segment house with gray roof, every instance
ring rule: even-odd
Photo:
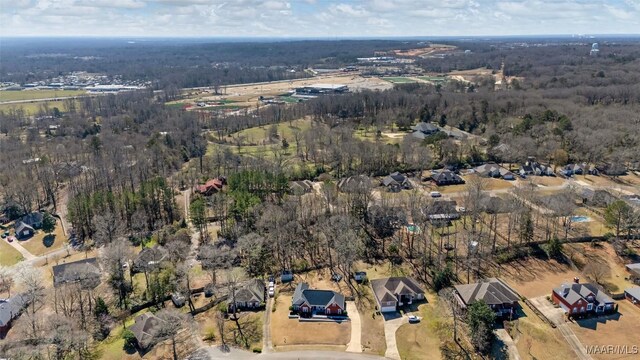
[[[52,268],[53,273],[54,287],[58,287],[65,284],[78,283],[84,288],[94,288],[100,284],[101,272],[98,262],[96,258],[90,258],[56,265]]]
[[[624,292],[625,298],[631,302],[635,305],[640,308],[640,287],[631,287],[633,288],[626,289]]]
[[[631,263],[633,264],[629,264],[625,265],[626,270],[631,274],[631,276],[637,279],[640,279],[640,263]]]
[[[19,316],[24,308],[28,305],[28,298],[22,295],[23,294],[19,294],[7,299],[0,299],[0,339],[4,338],[11,327],[12,322]]]
[[[135,322],[130,328],[130,330],[134,335],[137,341],[139,348],[144,351],[148,350],[158,342],[158,335],[162,326],[163,320],[155,316],[153,313],[147,312],[136,317]]]
[[[389,278],[375,279],[370,281],[371,286],[379,308],[381,312],[395,312],[400,307],[411,304],[416,300],[421,300],[425,299],[425,292],[413,278],[409,277],[391,277]]]
[[[515,175],[510,171],[494,163],[489,163],[478,166],[473,171],[480,176],[484,177],[495,178],[501,178],[505,180],[515,180]]]
[[[415,131],[412,134],[412,136],[418,139],[424,139],[440,131],[439,127],[433,124],[424,122],[421,122],[410,128]]]
[[[575,278],[573,283],[567,283],[563,284],[559,287],[553,289],[552,294],[552,301],[563,309],[567,313],[573,315],[582,315],[592,313],[598,314],[609,313],[615,311],[615,303],[612,298],[608,296],[605,292],[593,284],[587,283],[580,283],[578,278]]]
[[[35,229],[39,229],[42,227],[42,223],[44,218],[44,216],[42,212],[33,212],[24,216],[19,220]]]
[[[498,318],[512,318],[516,311],[520,298],[516,292],[509,286],[501,280],[496,278],[489,278],[477,283],[458,285],[454,286],[455,291],[454,295],[460,307],[464,309],[476,302],[482,300],[493,309]]]
[[[358,175],[345,178],[338,181],[337,186],[338,190],[345,193],[357,193],[368,190],[372,187],[372,183],[371,178],[364,175]]]
[[[163,247],[159,245],[155,245],[152,247],[147,247],[141,250],[137,257],[134,259],[132,269],[135,272],[143,272],[153,270],[159,268],[163,262],[168,261],[168,254],[167,250]]]
[[[381,185],[387,188],[388,191],[393,192],[398,192],[404,189],[412,189],[412,185],[407,176],[404,175],[398,172],[394,172],[389,175],[383,178]]]
[[[34,235],[35,233],[35,229],[31,226],[27,224],[22,221],[17,221],[14,228],[16,237],[21,240],[27,239]]]
[[[252,279],[239,285],[234,288],[234,294],[230,294],[228,298],[228,304],[231,309],[235,306],[236,309],[256,309],[264,306],[265,300],[265,294],[266,288],[264,282],[259,279]]]
[[[438,171],[434,170],[431,175],[431,179],[439,186],[451,185],[460,184],[464,184],[465,181],[457,174],[450,170],[444,170]]]
[[[429,220],[434,221],[443,221],[447,222],[453,220],[459,219],[460,215],[456,208],[457,204],[455,200],[436,200],[431,203],[423,209],[423,213],[427,216]]]
[[[334,291],[328,290],[324,290],[310,289],[308,283],[299,283],[294,292],[292,299],[292,307],[293,311],[298,313],[302,316],[325,315],[344,315],[346,308],[345,299],[344,295]]]

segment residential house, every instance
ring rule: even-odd
[[[4,338],[11,327],[12,323],[21,313],[24,308],[28,305],[28,301],[27,297],[22,295],[23,294],[19,294],[7,299],[0,299],[0,339]]]
[[[628,273],[629,272],[630,273],[632,278],[639,280],[640,280],[640,263],[634,263],[630,264],[627,264],[625,267]]]
[[[460,215],[456,209],[457,205],[456,201],[450,200],[436,200],[424,208],[423,213],[432,221],[449,221],[459,219]]]
[[[141,250],[137,257],[134,259],[132,268],[133,272],[143,272],[155,269],[161,266],[162,263],[168,260],[168,252],[162,246],[158,245],[154,245],[153,247],[147,247]]]
[[[312,181],[308,180],[303,180],[301,181],[292,181],[290,184],[290,188],[291,192],[295,195],[300,195],[312,192],[314,183]]]
[[[144,351],[148,350],[156,344],[158,340],[158,335],[164,322],[165,321],[157,317],[153,313],[147,312],[136,317],[135,322],[130,328],[130,330],[134,335],[137,341],[139,348]]]
[[[212,179],[208,180],[205,184],[195,186],[195,192],[196,192],[205,196],[208,196],[221,191],[223,187],[226,183],[226,178],[222,177]]]
[[[322,290],[310,289],[308,283],[299,283],[294,292],[292,300],[292,307],[294,311],[304,315],[343,315],[346,309],[345,298],[342,294],[329,290]]]
[[[626,289],[624,292],[625,298],[631,302],[638,307],[640,307],[640,287],[631,287],[633,288]]]
[[[259,279],[252,279],[242,284],[238,284],[234,289],[234,294],[229,294],[228,301],[229,308],[244,309],[256,309],[264,306],[265,300],[265,294],[266,288],[264,282]]]
[[[80,283],[82,287],[89,288],[94,288],[100,284],[100,280],[102,273],[96,258],[89,258],[72,262],[56,265],[52,267],[53,275],[54,287],[58,287],[65,284]]]
[[[556,176],[551,166],[542,165],[531,158],[523,164],[520,168],[519,172],[521,176],[527,175],[546,176]]]
[[[557,288],[553,289],[552,294],[552,301],[563,309],[567,313],[573,315],[592,313],[600,314],[604,313],[613,312],[615,304],[612,299],[595,285],[587,283],[579,283],[579,279],[575,278],[573,283],[566,283]]]
[[[450,170],[444,170],[438,171],[434,170],[431,175],[431,179],[435,182],[436,185],[440,186],[460,184],[464,184],[465,181],[457,174]]]
[[[398,172],[394,172],[382,179],[381,185],[386,187],[388,191],[393,192],[398,192],[404,189],[411,189],[412,185],[408,178],[404,175]]]
[[[372,289],[378,305],[380,312],[395,312],[399,307],[412,304],[414,300],[421,300],[425,299],[425,292],[412,277],[391,277],[390,278],[376,279],[370,281]]]
[[[605,190],[595,190],[583,187],[581,192],[583,203],[598,207],[606,207],[617,200],[619,199],[612,194]]]
[[[459,305],[462,309],[467,309],[467,307],[476,302],[482,300],[492,308],[498,318],[513,318],[517,308],[520,298],[516,292],[509,286],[501,280],[496,278],[489,278],[477,283],[458,285],[454,286],[455,291],[454,295]]]
[[[17,221],[14,228],[16,237],[19,239],[26,239],[34,235],[35,233],[35,229],[31,226],[21,221]]]
[[[474,172],[480,176],[484,177],[497,178],[502,178],[505,180],[515,180],[515,175],[511,172],[504,168],[494,163],[488,163],[479,166],[474,169]]]
[[[364,175],[357,175],[346,178],[344,178],[338,181],[337,186],[338,190],[345,193],[358,193],[363,191],[368,190],[372,187],[372,182],[370,178]]]
[[[33,212],[24,216],[19,220],[35,229],[39,229],[42,227],[42,223],[44,218],[44,216],[42,212]]]
[[[424,122],[420,122],[411,128],[415,131],[412,134],[413,137],[420,139],[424,139],[440,131],[439,127],[433,124]]]

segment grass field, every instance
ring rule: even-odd
[[[41,101],[25,103],[9,104],[0,104],[0,111],[9,111],[13,109],[23,109],[23,111],[29,115],[33,115],[39,112],[42,106],[46,103],[50,109],[57,107],[61,111],[66,111],[66,106],[64,105],[64,101],[60,100],[55,101]]]
[[[438,360],[442,358],[440,348],[442,341],[439,334],[446,333],[448,327],[442,325],[448,321],[442,318],[443,309],[438,308],[436,296],[431,294],[427,294],[428,303],[419,305],[418,312],[422,319],[421,323],[415,324],[404,324],[397,330],[396,335],[397,346],[401,359],[406,360],[419,359],[430,360],[428,359]]]
[[[446,77],[435,77],[423,76],[419,76],[416,78],[424,81],[439,82],[443,82],[447,80]]]
[[[0,265],[5,266],[10,266],[15,264],[22,260],[23,258],[20,252],[15,249],[9,244],[8,244],[6,239],[0,239]]]
[[[50,98],[67,97],[76,96],[86,94],[86,91],[82,90],[54,90],[49,89],[45,90],[35,90],[13,91],[0,91],[0,102],[8,101],[31,100]]]
[[[515,342],[519,353],[522,359],[570,359],[575,357],[575,353],[573,352],[557,329],[552,328],[541,320],[528,306],[523,305],[522,310],[522,316],[517,320],[517,324],[511,335]]]
[[[294,132],[298,131],[301,132],[308,130],[312,124],[312,119],[299,119],[291,122],[287,122],[276,124],[278,135],[280,139],[284,138],[293,144]],[[268,138],[269,129],[272,127],[269,125],[259,127],[254,127],[240,131],[231,135],[234,137],[242,137],[247,144],[254,144],[259,143]]]
[[[50,235],[45,234],[44,232],[40,230],[30,239],[21,243],[22,246],[32,254],[36,256],[40,256],[46,253],[62,247],[65,241],[65,239],[60,222],[56,219],[56,226],[54,232]]]
[[[418,82],[414,79],[403,77],[384,77],[380,79],[393,83],[394,84],[398,84],[413,83]]]
[[[271,328],[272,340],[275,347],[293,345],[346,345],[350,338],[350,322],[345,322],[340,323],[332,322],[301,322],[296,319],[289,319],[288,316],[292,297],[289,295],[279,294],[276,304],[276,310],[271,317]]]

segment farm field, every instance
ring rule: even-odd
[[[54,101],[41,101],[20,103],[16,103],[4,104],[0,103],[0,111],[8,111],[22,109],[26,114],[31,115],[35,115],[47,104],[48,108],[52,109],[56,107],[62,111],[66,111],[66,107],[63,100],[56,100]]]
[[[29,100],[33,100],[51,98],[56,98],[76,96],[86,94],[86,90],[58,90],[49,89],[45,90],[33,90],[11,91],[0,91],[0,102],[10,101]]]

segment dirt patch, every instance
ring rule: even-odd
[[[279,294],[275,305],[277,310],[271,315],[271,330],[273,345],[276,347],[280,346],[301,345],[346,345],[350,339],[350,323],[346,322],[339,323],[335,322],[301,322],[296,319],[289,319],[288,316],[292,297],[289,295]]]
[[[573,278],[581,275],[570,269],[568,265],[561,264],[554,260],[542,260],[534,258],[529,258],[523,261],[515,261],[505,265],[500,266],[498,275],[509,284],[521,295],[527,298],[550,295],[553,289],[565,282],[572,282]]]

